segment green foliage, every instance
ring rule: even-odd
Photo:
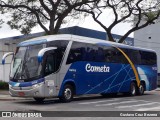
[[[154,11],[148,11],[150,12],[145,12],[144,15],[145,20],[148,21],[152,21],[152,19],[154,19],[159,13],[159,11],[154,12],[156,11],[152,12]]]
[[[157,15],[153,12],[148,12],[147,15],[150,20],[151,20]]]
[[[0,81],[0,88],[1,90],[4,89],[6,90],[10,88],[9,87],[8,83],[4,82],[5,81]]]

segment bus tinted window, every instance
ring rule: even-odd
[[[85,53],[86,49],[86,48],[85,44],[81,43],[74,42],[73,41],[72,46],[70,50],[70,52],[68,56],[67,63],[68,64],[78,61],[83,61],[81,60],[85,59],[86,55],[85,57],[85,54],[82,53]]]
[[[54,58],[54,63],[56,61],[56,64],[54,66],[54,70],[51,72],[54,72],[58,70],[60,66],[60,64],[62,60],[63,56],[69,42],[70,41],[64,40],[60,40],[62,41],[57,40],[56,41],[52,41],[47,44],[48,47],[57,47],[56,51],[55,49],[55,54],[52,56],[56,58],[56,60]],[[51,58],[46,59],[49,60],[51,60]]]
[[[125,57],[117,48],[109,46],[98,46],[91,44],[81,43],[77,42],[73,42],[71,47],[70,52],[68,56],[67,63],[68,64],[79,61],[85,61],[100,62],[117,63],[125,64],[129,64],[126,58]],[[131,49],[121,48],[124,53],[129,57],[134,64],[147,65],[152,65],[156,64],[156,54],[151,52],[137,50]]]
[[[134,64],[141,64],[141,55],[139,51],[140,50],[126,49],[121,48],[127,55],[131,60]]]
[[[95,61],[98,62],[105,62],[105,52],[103,47],[99,46],[98,45],[95,55],[98,57],[95,57]]]
[[[124,56],[120,51],[113,47],[106,46],[104,47],[105,55],[105,62],[116,63],[120,63],[124,64],[128,63],[126,58]]]
[[[60,40],[62,41],[59,40],[54,41],[48,42],[47,46],[50,47],[57,47],[57,48],[62,50],[64,52],[66,50],[67,44],[68,46],[69,41],[65,40]]]
[[[156,54],[152,52],[138,50],[130,49],[123,49],[122,47],[122,49],[128,56],[134,64],[145,65],[155,65],[156,63]]]
[[[141,56],[141,60],[142,60],[141,64],[146,65],[155,65],[156,63],[156,54],[154,53],[144,51],[140,51]]]
[[[68,56],[67,63],[68,64],[79,61],[85,61],[100,62],[104,62],[105,60],[104,51],[103,47],[97,46],[90,44],[75,42],[74,43],[73,41],[72,46],[70,50],[70,52]]]
[[[98,46],[91,44],[81,43],[77,42],[73,42],[70,52],[68,56],[67,63],[68,64],[78,61],[84,61],[101,62],[105,62],[116,63],[120,63],[124,64],[128,63],[126,59],[121,52],[116,49],[117,48],[112,47],[102,46]]]
[[[90,45],[86,44],[85,47],[85,51],[83,53],[83,59],[81,60],[86,61],[93,61],[95,57],[95,50],[93,49],[93,45]]]

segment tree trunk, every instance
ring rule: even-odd
[[[106,31],[106,37],[108,36],[108,40],[108,41],[115,42],[115,40],[113,38],[112,34],[110,32]],[[107,39],[107,38],[106,38],[106,39]]]

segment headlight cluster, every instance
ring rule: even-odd
[[[36,84],[31,87],[36,88],[40,86],[42,84]]]

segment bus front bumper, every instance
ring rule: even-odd
[[[14,87],[10,85],[9,88],[9,92],[11,96],[16,97],[45,97],[44,88],[44,83],[40,83],[29,87]]]

